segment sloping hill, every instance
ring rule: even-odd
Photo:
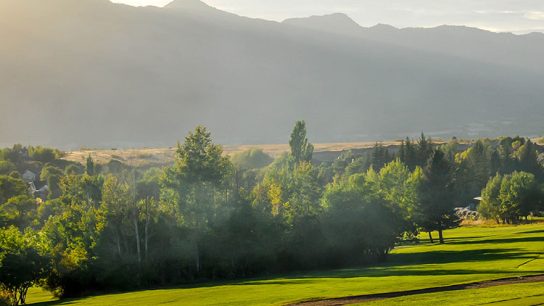
[[[37,143],[77,149],[80,145],[125,147],[146,146],[170,146],[198,123],[210,127],[217,141],[224,143],[285,143],[294,120],[308,120],[312,142],[339,142],[397,138],[425,131],[434,136],[465,136],[508,134],[538,134],[542,132],[541,120],[544,115],[544,76],[530,55],[543,52],[541,35],[514,36],[469,29],[447,27],[452,36],[440,34],[443,29],[421,30],[392,30],[394,34],[381,33],[381,27],[360,31],[364,34],[343,34],[358,27],[341,16],[328,21],[335,29],[332,33],[291,23],[280,23],[242,17],[220,11],[195,0],[178,0],[165,8],[137,8],[111,3],[105,0],[0,0],[0,143]],[[462,51],[446,53],[451,47],[433,47],[437,35],[450,44],[484,51],[511,45],[507,57],[463,56]],[[412,32],[424,38],[429,31],[440,33],[429,37],[428,42],[410,44]],[[476,31],[479,37],[465,39],[464,31]],[[499,41],[494,45],[484,44],[476,46],[482,40]]]

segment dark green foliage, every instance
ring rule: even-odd
[[[304,121],[297,121],[293,130],[291,136],[289,143],[291,150],[291,154],[296,164],[304,161],[308,162],[312,160],[312,157],[314,149],[313,145],[309,142],[306,136],[307,132],[306,129],[306,125]]]
[[[482,217],[489,220],[495,220],[498,224],[502,218],[501,217],[500,207],[501,205],[499,197],[503,178],[499,173],[489,180],[486,186],[482,191],[481,196],[482,199],[478,208],[478,210]]]
[[[537,183],[533,174],[522,172],[512,172],[514,173],[502,176],[498,174],[490,180],[482,191],[482,200],[479,209],[480,213],[486,218],[496,220],[497,223],[519,223],[521,218],[537,212],[544,207],[542,203],[544,196],[540,187]]]
[[[45,244],[39,241],[37,234],[31,231],[26,231],[23,235],[18,229],[13,227],[0,229],[0,289],[9,294],[11,305],[21,305],[25,304],[26,296],[29,288],[37,284],[48,275],[50,267],[49,260],[44,249],[40,247]]]
[[[32,160],[38,161],[44,163],[54,162],[54,161],[62,156],[62,154],[59,150],[48,148],[40,147],[42,146],[34,147],[30,146],[29,148],[28,146],[28,157]]]
[[[252,149],[247,151],[239,153],[232,155],[231,161],[235,167],[246,170],[253,169],[259,169],[267,166],[274,161],[272,158],[261,150],[259,149]]]
[[[36,200],[26,195],[21,195],[10,198],[6,203],[0,205],[0,226],[3,227],[15,226],[22,230],[26,229],[25,228],[33,226],[37,216],[37,206]]]
[[[452,171],[452,165],[445,159],[444,154],[439,150],[435,150],[424,169],[424,176],[420,191],[421,199],[419,210],[419,218],[417,222],[422,228],[429,232],[435,230],[439,232],[440,243],[444,243],[442,232],[444,230],[458,226],[460,221],[453,211],[457,204],[455,201],[455,189]]]
[[[370,162],[373,168],[377,170],[381,169],[384,165],[391,161],[392,159],[391,155],[389,154],[389,150],[380,143],[376,143],[371,154]]]
[[[418,152],[416,147],[409,138],[406,138],[401,144],[401,146],[399,150],[399,159],[413,171],[418,164]]]
[[[86,160],[85,171],[86,174],[89,175],[95,175],[96,171],[96,166],[94,161],[91,156],[92,155],[89,155]]]
[[[0,175],[8,175],[12,172],[17,170],[15,164],[10,161],[0,160]]]
[[[417,165],[422,167],[425,166],[426,161],[430,159],[433,154],[433,150],[432,139],[428,138],[422,133],[419,140],[418,140],[416,152],[417,156]]]
[[[322,218],[324,233],[326,238],[329,258],[337,267],[347,264],[358,264],[382,258],[391,250],[401,233],[401,219],[392,212],[379,198],[371,196],[365,186],[364,177],[360,175],[354,175],[346,181],[332,183],[328,188],[323,197],[323,204],[326,210]]]
[[[19,178],[15,178],[11,176],[0,176],[0,204],[7,202],[10,198],[14,197],[28,194],[28,186],[23,180]]]
[[[72,164],[68,166],[67,166],[64,171],[66,175],[72,175],[83,174],[84,170],[82,166],[80,165]]]
[[[64,175],[64,171],[52,165],[48,164],[42,168],[40,175],[40,180],[46,183],[50,190],[49,197],[52,199],[57,198],[61,195],[60,184],[61,179]]]
[[[465,203],[469,203],[471,199],[472,199],[478,195],[489,179],[494,173],[491,161],[492,153],[492,149],[489,143],[488,144],[478,139],[471,148],[460,154],[458,162],[459,164],[456,175],[456,178],[459,183],[458,185],[457,192],[459,199]]]

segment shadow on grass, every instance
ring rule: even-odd
[[[519,233],[522,234],[544,234],[544,230],[532,230],[528,231],[526,231]]]
[[[515,238],[493,239],[472,240],[452,239],[446,239],[446,243],[452,245],[458,245],[481,244],[502,244],[511,243],[534,242],[544,242],[544,237],[522,237],[520,238]]]
[[[391,254],[387,261],[388,265],[393,265],[397,266],[421,264],[439,264],[459,262],[482,262],[515,259],[526,259],[534,257],[534,253],[521,251],[521,249],[513,248],[503,249],[484,249],[470,250],[448,251],[441,250],[437,251],[430,251],[418,253]]]
[[[402,268],[405,266],[454,263],[459,262],[485,262],[516,259],[534,259],[534,253],[521,251],[523,249],[513,248],[493,249],[465,250],[454,250],[450,251],[440,250],[417,253],[391,254],[386,262],[379,265],[349,269],[333,270],[285,275],[270,275],[252,279],[202,283],[198,283],[164,288],[155,288],[155,290],[180,289],[185,289],[222,286],[228,285],[235,286],[278,285],[308,285],[323,281],[319,278],[343,279],[362,277],[420,276],[470,275],[498,274],[509,275],[520,275],[518,271],[508,271],[496,269],[430,269],[422,265],[421,269],[415,268]],[[521,238],[491,239],[476,241],[466,241],[455,239],[447,240],[447,244],[458,245],[527,242],[537,242],[544,241],[542,237],[525,237]],[[80,299],[68,299],[64,300],[32,304],[41,306],[58,305],[70,305],[75,303]],[[542,271],[523,271],[524,274],[535,274],[542,273]],[[116,294],[116,292],[111,292],[107,294]]]

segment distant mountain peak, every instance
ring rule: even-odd
[[[200,10],[205,9],[211,9],[212,7],[202,1],[198,0],[174,0],[165,6],[166,8],[179,9],[196,9]]]
[[[303,18],[293,18],[284,20],[283,23],[320,31],[329,32],[339,34],[344,34],[348,35],[361,30],[361,26],[352,19],[347,15],[343,13],[335,13],[327,15],[314,16]]]
[[[397,30],[399,29],[391,25],[379,23],[369,28],[376,30],[391,31]]]

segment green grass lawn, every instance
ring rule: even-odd
[[[307,299],[338,297],[418,289],[509,277],[544,273],[544,223],[530,225],[486,227],[465,227],[445,232],[446,245],[431,244],[425,241],[418,245],[403,246],[394,250],[387,263],[373,267],[317,272],[258,280],[206,284],[198,287],[142,291],[129,293],[105,295],[74,300],[47,302],[52,305],[187,305],[279,305]],[[438,305],[454,301],[459,297],[469,302],[477,302],[476,297],[482,302],[520,298],[517,302],[540,298],[544,302],[541,288],[544,283],[505,286],[405,297],[379,302],[386,303],[412,301],[421,298],[420,304],[433,304]],[[28,303],[46,301],[51,297],[36,289],[28,297]]]
[[[484,305],[488,304],[499,305],[514,305],[518,306],[531,305],[540,305],[544,304],[544,283],[528,283],[526,284],[517,284],[477,289],[472,289],[460,291],[444,292],[417,295],[363,303],[358,305],[378,306],[376,305],[402,305],[408,306],[412,305],[416,306],[433,305]]]

